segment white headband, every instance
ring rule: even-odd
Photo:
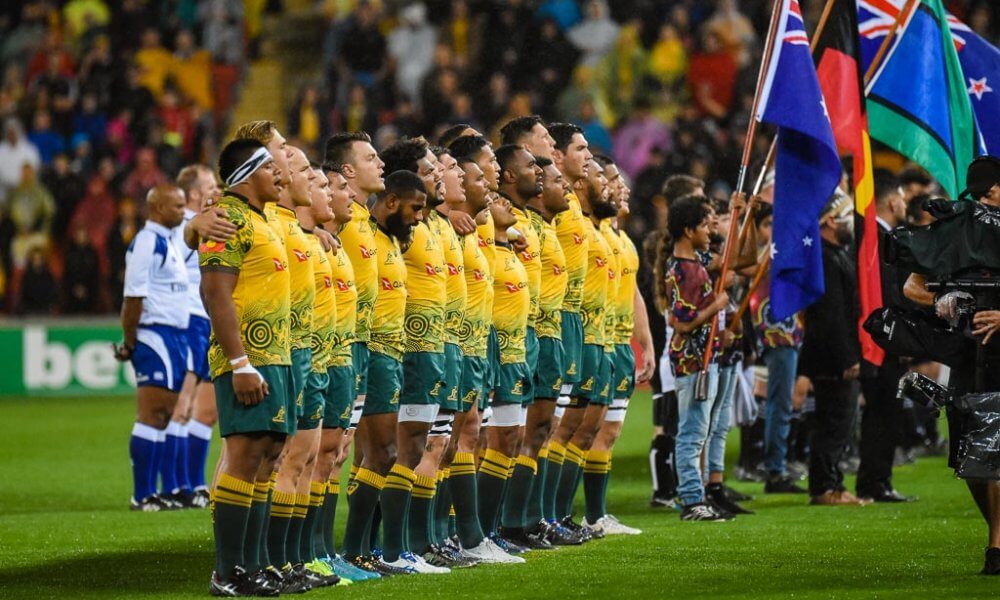
[[[264,147],[260,147],[240,166],[232,172],[225,182],[226,186],[230,188],[244,182],[248,179],[262,166],[273,160],[273,158],[268,150]]]

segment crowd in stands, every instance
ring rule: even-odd
[[[403,136],[440,131],[455,123],[469,123],[498,141],[500,127],[512,118],[537,113],[549,120],[578,123],[594,148],[613,155],[633,185],[635,211],[628,228],[637,240],[664,222],[665,204],[659,190],[669,174],[688,173],[707,182],[709,196],[725,200],[735,182],[771,4],[769,0],[377,0],[327,0],[315,3],[330,19],[321,52],[323,78],[303,88],[289,111],[287,127],[295,144],[315,149],[334,131],[372,131],[378,149]],[[211,164],[246,63],[261,29],[259,13],[265,3],[236,0],[35,0],[5,4],[0,10],[0,259],[4,310],[16,313],[92,313],[118,310],[124,253],[143,220],[145,192],[193,161]],[[992,42],[998,39],[998,7],[981,0],[948,0],[947,8]],[[808,24],[816,23],[823,1],[801,0]],[[758,158],[766,153],[767,136],[760,136]]]
[[[212,161],[247,58],[243,0],[183,0],[165,3],[140,0],[69,0],[8,2],[0,10],[0,248],[3,309],[16,314],[82,314],[115,312],[120,305],[125,251],[143,223],[145,195],[153,186],[173,178],[185,163]]]

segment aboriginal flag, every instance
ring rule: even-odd
[[[813,55],[821,88],[839,153],[852,156],[856,214],[859,220],[858,281],[861,309],[861,320],[858,324],[863,356],[869,362],[880,366],[885,353],[862,327],[865,318],[874,311],[882,307],[877,223],[872,170],[871,148],[861,67],[858,16],[855,0],[831,0],[828,18],[816,44]]]

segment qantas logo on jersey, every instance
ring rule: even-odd
[[[517,283],[509,282],[505,282],[505,286],[510,293],[516,293],[525,287],[525,284],[522,282]]]
[[[461,271],[462,270],[452,264],[448,263],[447,266],[449,276],[450,275],[458,275]]]
[[[225,243],[221,242],[213,241],[205,241],[200,244],[198,250],[200,253],[204,253],[223,252],[225,249]]]
[[[332,288],[332,281],[331,277],[324,275],[323,280],[324,278],[324,286],[327,288]]]
[[[553,265],[553,274],[557,276],[565,272],[565,269],[561,267],[558,265]]]
[[[536,252],[534,253],[529,250],[526,250],[521,253],[521,257],[522,257],[524,261],[530,262],[534,260],[534,259],[538,257],[538,253]]]
[[[488,245],[487,240],[480,236],[477,236],[478,242],[479,247],[487,247]]]
[[[430,263],[425,263],[424,267],[425,271],[428,275],[432,276],[436,275],[440,270]]]
[[[336,284],[339,291],[344,292],[349,291],[350,287],[348,283],[347,284],[343,279],[336,279]]]
[[[390,279],[383,277],[381,280],[381,287],[383,290],[390,291],[395,288],[399,288],[403,287],[403,282],[391,281]]]
[[[292,249],[293,253],[299,262],[305,262],[309,260],[309,252],[304,252],[298,249]]]
[[[367,248],[363,245],[359,245],[359,249],[362,259],[369,259],[373,257],[373,253]]]
[[[480,281],[484,280],[484,273],[478,269],[474,269],[473,272],[474,278],[476,281]]]
[[[286,271],[287,266],[284,262],[277,258],[273,258],[274,265],[276,271]]]

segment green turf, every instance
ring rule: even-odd
[[[649,395],[636,398],[615,460],[609,508],[626,523],[644,529],[643,536],[596,541],[579,548],[531,554],[526,565],[480,567],[444,576],[410,577],[311,592],[310,597],[364,598],[558,598],[833,597],[962,598],[995,596],[1000,580],[976,575],[981,563],[986,529],[961,484],[952,477],[941,459],[922,459],[918,465],[897,469],[897,488],[921,498],[916,504],[841,508],[807,507],[802,497],[763,497],[760,485],[736,485],[760,498],[749,505],[759,513],[728,523],[682,523],[675,512],[648,508]],[[213,552],[209,516],[205,510],[142,515],[126,510],[131,487],[127,447],[133,408],[130,399],[60,399],[0,400],[0,598],[156,597],[205,598]]]

